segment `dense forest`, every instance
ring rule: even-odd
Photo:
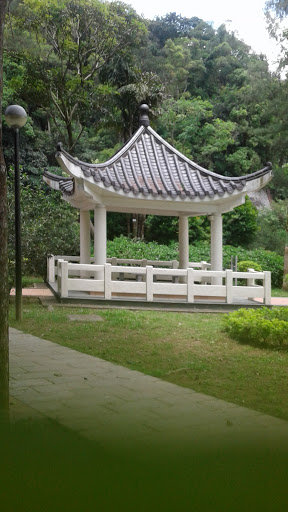
[[[250,244],[283,254],[286,234],[288,195],[288,79],[280,72],[287,60],[285,32],[279,33],[278,22],[288,14],[288,2],[273,0],[266,3],[271,36],[282,38],[282,58],[277,72],[270,72],[265,54],[258,55],[223,25],[216,29],[198,17],[186,18],[174,13],[152,20],[142,18],[127,4],[120,2],[101,2],[96,0],[11,0],[5,28],[3,109],[12,104],[21,104],[30,116],[21,133],[21,169],[23,212],[23,249],[25,257],[44,262],[46,253],[75,253],[79,250],[77,214],[41,181],[44,168],[61,173],[55,162],[56,145],[60,140],[70,153],[85,161],[101,162],[113,155],[138,127],[139,104],[149,104],[151,125],[158,133],[185,155],[204,167],[223,175],[238,176],[259,170],[269,161],[273,163],[274,178],[270,186],[271,208],[258,211],[247,198],[245,205],[224,216],[224,239],[227,244],[246,247]],[[139,219],[134,232],[130,217],[114,213],[108,216],[108,230],[110,239],[120,235],[142,237],[147,241],[177,241],[177,219],[150,216]],[[9,182],[8,207],[13,209],[13,143],[11,130],[3,122],[3,143]],[[209,222],[204,218],[191,218],[190,223],[190,240],[194,245],[209,238]],[[11,222],[9,241],[13,251],[13,226]]]

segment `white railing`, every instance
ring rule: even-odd
[[[113,265],[121,268],[117,268],[117,271],[113,278],[128,279],[135,279],[135,274],[131,273],[124,273],[123,266],[140,267],[152,266],[155,268],[166,268],[179,269],[179,262],[176,260],[171,260],[167,261],[161,260],[135,259],[125,259],[113,257],[114,258],[107,258],[107,262]],[[47,260],[47,281],[51,283],[56,282],[58,271],[58,265],[57,263],[59,259],[74,263],[80,263],[80,256],[67,256],[51,255]],[[209,269],[211,265],[205,261],[188,263],[189,268],[200,269],[205,270]],[[80,269],[78,266],[74,271],[76,275],[80,276]],[[93,264],[94,260],[91,256],[90,263]],[[168,281],[170,276],[165,276]]]
[[[99,298],[110,299],[119,297],[142,299],[150,302],[163,299],[174,299],[192,303],[195,299],[220,298],[230,305],[237,298],[262,298],[266,305],[271,304],[271,272],[234,272],[230,270],[220,271],[185,269],[154,268],[150,265],[143,267],[136,267],[122,266],[121,271],[127,275],[132,274],[136,277],[135,281],[114,279],[115,274],[119,273],[119,267],[109,263],[102,265],[71,263],[63,259],[58,259],[58,267],[57,276],[58,292],[61,298],[67,297],[74,292],[84,292],[94,294]],[[235,279],[246,281],[246,285],[238,286],[233,284]],[[79,278],[75,275],[86,275],[90,278]],[[170,282],[160,281],[170,276]],[[262,285],[254,284],[261,281]],[[180,282],[175,282],[176,277]]]

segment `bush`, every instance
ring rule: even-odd
[[[78,212],[70,206],[67,202],[63,201],[58,193],[52,190],[48,192],[44,189],[45,185],[40,183],[38,187],[33,188],[22,184],[21,189],[22,218],[21,229],[23,264],[23,273],[27,275],[34,275],[46,278],[46,268],[47,256],[50,254],[71,254],[75,255],[79,254],[79,233]],[[14,219],[14,194],[12,188],[8,188],[8,195],[9,227],[8,238],[9,262],[9,286],[13,286],[15,271],[15,254],[14,250],[15,246]]]
[[[238,262],[237,267],[237,271],[242,272],[247,272],[249,268],[253,269],[256,271],[257,271],[261,272],[262,270],[261,266],[257,263],[252,261],[253,260],[249,260],[247,261],[242,261]]]
[[[263,346],[281,346],[288,343],[288,308],[275,308],[271,309],[262,307],[258,309],[241,309],[232,313],[231,313],[224,318],[224,328],[231,338],[244,343]]]
[[[280,256],[274,252],[261,249],[254,249],[246,250],[241,247],[225,246],[223,248],[223,269],[230,268],[231,262],[231,256],[236,257],[237,255],[238,261],[252,261],[257,264],[261,267],[262,271],[271,271],[271,281],[272,287],[277,288],[281,288],[283,279],[284,256]]]
[[[288,202],[286,201],[275,201],[271,203],[272,208],[264,208],[259,211],[258,216],[258,230],[254,238],[252,247],[258,247],[268,250],[272,247],[275,252],[283,256],[285,246],[287,222],[287,210]]]
[[[251,200],[246,196],[244,204],[235,208],[230,212],[223,215],[223,242],[233,245],[249,246],[254,238],[257,231],[257,215],[258,215],[256,207],[252,204]]]
[[[248,269],[253,269],[257,271],[261,272],[262,270],[261,266],[257,263],[251,260],[246,260],[248,261],[241,261],[237,263],[237,271],[240,272],[248,272]],[[247,284],[247,280],[245,279],[239,279],[238,281],[238,285],[242,285],[246,286]],[[262,286],[264,281],[260,280],[256,280],[256,284]]]
[[[137,239],[130,239],[123,236],[107,242],[107,256],[112,257],[140,259],[169,260],[178,259],[178,246],[177,242],[172,242],[168,245],[161,245],[156,242],[147,242]],[[255,269],[258,270],[258,265],[264,271],[271,271],[271,277],[272,287],[277,288],[282,288],[283,275],[284,257],[270,251],[266,251],[262,249],[248,250],[241,247],[228,246],[223,246],[223,269],[231,268],[231,257],[237,256],[239,261],[252,261]],[[189,246],[189,261],[210,261],[210,242],[204,241]]]
[[[140,239],[132,239],[121,236],[111,241],[107,241],[107,257],[113,257],[133,259],[142,259],[165,260],[173,260],[178,258],[178,247],[175,242],[168,245],[161,245],[156,242],[150,242],[146,243]]]

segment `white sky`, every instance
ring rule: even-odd
[[[189,18],[195,16],[208,22],[213,22],[213,26],[216,30],[220,24],[225,23],[227,29],[235,31],[238,38],[243,40],[247,44],[257,53],[264,53],[267,57],[269,61],[271,70],[276,68],[275,61],[277,61],[278,50],[275,41],[269,38],[264,15],[265,0],[201,0],[177,0],[176,2],[172,0],[127,0],[127,3],[131,5],[136,10],[138,14],[143,14],[145,18],[152,19],[156,16],[163,16],[168,13],[173,12]]]

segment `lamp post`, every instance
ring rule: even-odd
[[[19,129],[24,126],[27,120],[27,115],[25,110],[21,106],[15,105],[10,105],[5,112],[5,120],[9,127],[13,128],[14,132],[14,145],[15,167],[15,278],[16,300],[16,320],[22,320],[22,266],[21,243],[21,217],[20,194],[20,180],[19,157]]]

